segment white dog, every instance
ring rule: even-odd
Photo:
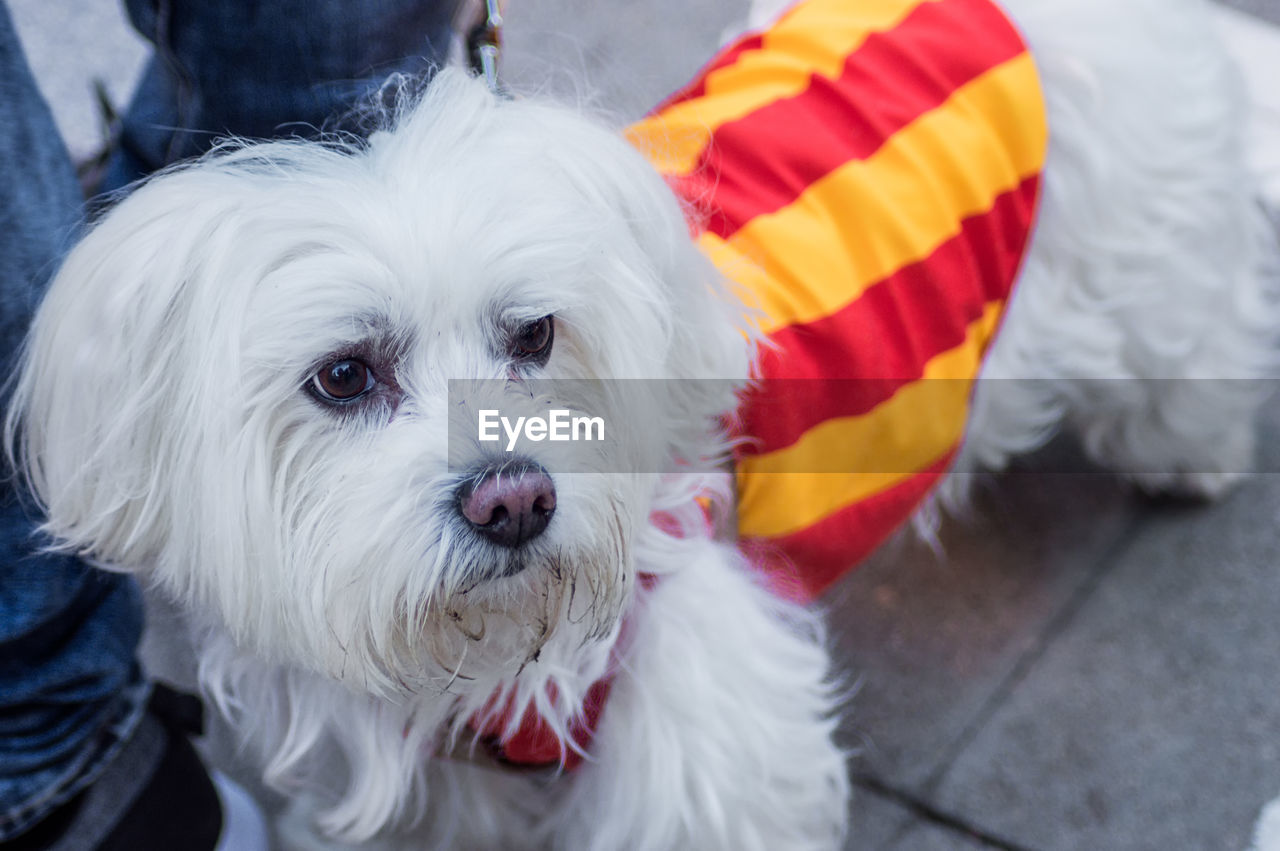
[[[146,183],[98,223],[66,260],[38,313],[10,418],[10,433],[58,540],[114,569],[142,572],[184,603],[202,625],[200,674],[209,694],[263,753],[266,779],[299,801],[292,843],[390,848],[834,849],[845,836],[848,788],[844,756],[833,741],[839,697],[816,616],[763,590],[735,547],[708,534],[695,493],[725,493],[723,477],[696,465],[725,449],[715,418],[735,404],[730,382],[637,383],[635,392],[606,398],[606,422],[643,421],[652,433],[628,446],[638,471],[556,476],[549,456],[533,454],[514,472],[494,466],[494,450],[448,440],[448,379],[615,378],[745,378],[751,355],[739,307],[692,242],[678,202],[646,161],[615,134],[564,108],[497,98],[461,73],[442,72],[419,105],[366,147],[274,143],[226,150]],[[998,394],[980,386],[959,468],[998,467],[1066,424],[1077,429],[1090,453],[1152,487],[1214,496],[1251,463],[1257,387],[1226,381],[1184,381],[1170,387],[1122,378],[1253,378],[1263,373],[1275,312],[1258,275],[1264,229],[1239,152],[1242,104],[1231,65],[1211,38],[1200,3],[1187,0],[1020,0],[1011,4],[1041,71],[1052,137],[1037,234],[985,375],[1041,379]],[[501,738],[524,723],[526,707],[582,766],[549,779],[443,755],[471,748],[479,729]],[[573,730],[591,690],[605,680],[611,693],[587,747]],[[686,461],[688,474],[657,476],[649,454]]]

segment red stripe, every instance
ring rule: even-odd
[[[773,102],[716,129],[696,169],[676,187],[687,199],[714,198],[715,208],[708,211],[706,228],[726,239],[757,215],[778,210],[795,200],[810,184],[850,160],[866,158],[911,121],[946,101],[956,89],[994,67],[1025,52],[1019,35],[989,0],[940,0],[919,5],[894,29],[872,34],[848,57],[838,79],[832,80],[814,74],[806,91]]]
[[[775,538],[747,538],[740,541],[740,549],[765,575],[771,590],[783,597],[801,602],[812,601],[868,556],[910,517],[946,471],[954,456],[954,449],[929,468],[874,496],[851,504],[796,533]]]
[[[923,260],[893,272],[836,313],[808,323],[786,327],[769,336],[775,347],[762,352],[756,385],[743,396],[735,431],[752,439],[742,447],[741,455],[763,454],[792,445],[813,425],[830,419],[864,414],[892,396],[901,387],[920,378],[929,359],[962,343],[969,325],[982,316],[987,303],[1008,297],[1020,263],[1033,219],[1040,178],[1033,176],[997,198],[990,210],[962,221],[961,231]]]
[[[758,50],[763,46],[763,35],[758,33],[744,36],[723,50],[700,71],[691,83],[671,95],[652,112],[659,113],[679,103],[703,97],[706,93],[707,77],[712,73],[734,64],[747,52]]]
[[[657,114],[676,104],[702,97],[706,94],[707,79],[712,73],[735,64],[744,54],[763,48],[765,32],[776,28],[783,22],[795,14],[802,4],[797,2],[774,20],[764,30],[744,33],[733,42],[725,47],[695,75],[693,81],[664,100],[651,114]]]

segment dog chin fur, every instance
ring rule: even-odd
[[[495,554],[458,527],[451,500],[460,479],[446,457],[447,376],[504,377],[511,368],[494,342],[511,325],[555,314],[558,338],[543,377],[745,378],[751,353],[740,305],[692,243],[680,207],[656,173],[614,133],[562,107],[493,98],[481,84],[446,70],[396,126],[365,145],[282,143],[232,147],[148,181],[98,223],[66,260],[37,316],[9,420],[9,435],[61,545],[115,569],[141,572],[185,604],[202,628],[200,678],[210,696],[260,752],[268,782],[296,797],[285,834],[296,847],[831,849],[844,840],[849,780],[834,734],[839,703],[818,617],[763,590],[734,547],[711,539],[693,493],[727,494],[716,416],[733,407],[732,382],[674,382],[675,394],[635,392],[608,413],[661,426],[643,453],[698,460],[687,475],[575,475],[558,479],[556,521],[525,555],[522,573],[485,578]],[[1185,381],[1177,393],[1116,378],[1253,378],[1268,374],[1276,308],[1260,274],[1266,228],[1241,163],[1242,100],[1233,71],[1192,0],[1021,0],[1010,4],[1041,68],[1052,133],[1039,229],[984,377],[1041,379],[980,386],[958,470],[997,469],[1067,425],[1092,454],[1152,489],[1215,495],[1248,467],[1260,387],[1242,382]],[[614,653],[623,665],[584,765],[550,784],[436,757],[497,694],[530,704],[562,734]],[[394,385],[357,411],[328,410],[300,388],[325,359],[357,350],[394,367]],[[962,503],[969,476],[956,475],[942,497]],[[679,534],[649,521],[658,510],[680,522]],[[652,589],[638,586],[638,572],[662,576]]]

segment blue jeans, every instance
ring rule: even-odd
[[[116,188],[172,162],[205,152],[216,138],[232,135],[254,138],[313,135],[317,130],[352,129],[342,118],[396,72],[422,78],[447,58],[452,20],[462,0],[276,0],[252,2],[241,0],[124,0],[134,27],[154,44],[155,50],[123,120],[120,151],[110,164],[104,188]]]
[[[6,475],[0,487],[0,840],[20,832],[93,780],[137,719],[146,692],[134,653],[142,628],[141,599],[135,583],[125,577],[96,571],[74,558],[43,553],[32,521]],[[36,90],[6,10],[0,6],[0,356],[12,375],[21,341],[47,279],[71,239],[80,216],[80,189],[49,112]]]
[[[422,77],[445,58],[456,0],[126,0],[132,22],[156,47],[124,118],[120,148],[110,163],[105,188],[116,188],[172,162],[202,152],[219,136],[265,137],[299,135],[337,126],[331,123],[377,89],[393,71]],[[28,500],[20,500],[9,476],[0,481],[0,841],[18,835],[94,781],[129,737],[143,713],[148,689],[135,656],[143,624],[141,594],[131,578],[94,569],[76,558],[44,552]],[[47,281],[73,238],[82,213],[80,193],[69,158],[33,81],[6,9],[0,4],[0,356],[12,376],[20,343]]]

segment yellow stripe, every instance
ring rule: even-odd
[[[726,241],[708,232],[699,237],[702,250],[746,292],[748,301],[763,310],[762,329],[767,333],[827,316],[856,299],[871,285],[904,266],[928,257],[937,247],[960,232],[963,220],[988,211],[997,198],[1041,170],[1048,139],[1036,71],[1030,56],[1025,54],[994,68],[957,90],[946,102],[900,130],[868,159],[851,161],[810,185],[794,202],[776,212],[755,217]]]
[[[923,371],[923,378],[901,387],[894,395],[866,414],[827,420],[808,430],[793,446],[763,455],[744,458],[736,465],[739,494],[739,534],[752,537],[776,537],[803,530],[846,506],[881,493],[934,464],[959,443],[963,435],[972,384],[989,341],[1000,318],[1003,301],[987,303],[982,316],[969,325],[963,343],[930,359]]]
[[[684,176],[694,169],[714,131],[721,125],[743,117],[779,99],[791,97],[807,90],[814,75],[834,80],[839,77],[849,55],[872,34],[892,29],[923,2],[919,0],[860,0],[857,4],[844,0],[808,0],[763,34],[762,50],[744,53],[735,63],[707,74],[703,97],[675,104],[662,112],[639,121],[627,130],[628,139],[666,175]]]

